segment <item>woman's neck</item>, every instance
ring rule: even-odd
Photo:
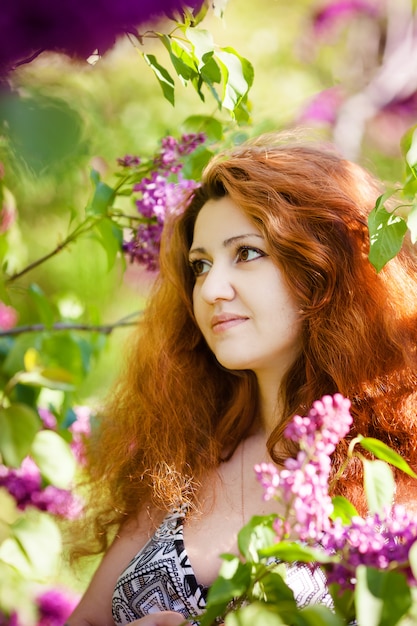
[[[273,431],[280,422],[282,418],[282,405],[280,401],[280,396],[279,391],[280,385],[280,381],[277,382],[276,375],[269,375],[263,374],[262,376],[257,375],[259,390],[260,412],[262,427],[267,436]]]

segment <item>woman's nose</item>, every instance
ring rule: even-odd
[[[235,296],[235,289],[232,283],[230,272],[222,265],[217,266],[213,264],[204,279],[201,289],[201,295],[204,300],[209,303],[213,303],[219,300],[232,300]]]

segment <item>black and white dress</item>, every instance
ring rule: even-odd
[[[116,626],[123,626],[148,614],[169,610],[179,612],[186,618],[200,615],[205,608],[208,588],[198,583],[190,563],[184,544],[183,532],[185,511],[178,511],[168,515],[152,537],[131,561],[117,581],[112,600],[112,614]],[[325,578],[320,568],[311,569],[308,565],[296,563],[287,566],[286,582],[293,591],[297,603],[300,607],[318,603],[332,606],[332,600],[327,590]]]

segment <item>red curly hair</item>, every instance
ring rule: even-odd
[[[201,187],[194,192],[186,209],[166,226],[161,253],[161,270],[140,324],[132,337],[126,365],[109,400],[91,444],[89,462],[97,537],[105,549],[108,528],[118,526],[146,505],[165,510],[184,500],[192,504],[198,502],[198,485],[203,475],[233,453],[239,442],[257,427],[259,399],[256,378],[251,371],[230,372],[220,366],[207,346],[193,316],[192,301],[194,278],[187,259],[196,217],[207,200],[229,196],[256,223],[299,306],[302,317],[302,351],[278,390],[285,408],[283,418],[268,439],[268,450],[278,463],[274,445],[281,440],[284,426],[296,414],[305,415],[314,400],[338,391],[351,399],[354,424],[348,438],[341,442],[332,459],[335,473],[345,458],[349,440],[357,434],[380,438],[415,466],[417,450],[416,405],[417,373],[417,263],[412,251],[406,247],[378,274],[368,260],[369,244],[367,217],[381,191],[377,183],[365,170],[328,150],[308,145],[263,145],[259,142],[245,145],[215,158],[205,170]],[[335,490],[360,504],[361,464],[351,463]],[[289,441],[286,454],[295,453]],[[399,485],[406,479],[404,474],[397,476]]]

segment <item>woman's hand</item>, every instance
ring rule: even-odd
[[[188,624],[183,615],[177,612],[171,611],[165,611],[161,612],[150,614],[138,620],[132,621],[130,626],[178,626]]]

